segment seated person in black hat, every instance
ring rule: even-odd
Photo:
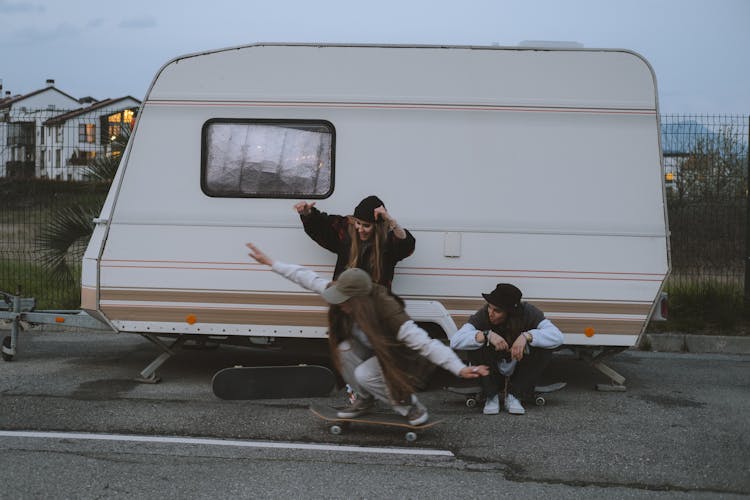
[[[371,275],[373,281],[384,286],[390,291],[397,262],[411,255],[415,248],[415,239],[409,231],[401,227],[386,209],[382,201],[376,196],[368,196],[359,203],[351,216],[330,215],[315,208],[315,202],[299,202],[293,206],[299,214],[306,233],[321,246],[338,255],[333,277],[334,281],[346,268],[361,268]]]
[[[451,337],[451,347],[457,350],[466,350],[469,361],[473,364],[490,366],[490,374],[479,379],[486,399],[483,413],[496,415],[500,410],[499,392],[505,391],[504,407],[509,414],[525,414],[521,401],[533,397],[534,388],[551,358],[553,350],[563,343],[563,334],[536,306],[521,301],[522,292],[512,284],[500,283],[491,293],[483,294],[486,304],[470,317],[467,323]]]

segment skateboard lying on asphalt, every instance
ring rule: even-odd
[[[470,408],[474,407],[480,402],[484,400],[481,387],[474,385],[468,386],[446,386],[445,390],[465,396],[465,405]],[[544,406],[546,402],[545,394],[560,390],[566,386],[567,382],[558,382],[547,385],[534,387],[534,401],[537,406]]]
[[[329,429],[332,434],[336,435],[340,434],[353,423],[358,424],[371,425],[401,429],[405,431],[404,437],[409,443],[414,441],[418,438],[418,433],[435,425],[442,422],[442,420],[429,421],[420,425],[411,425],[406,421],[406,417],[391,413],[376,412],[365,414],[361,416],[349,418],[342,418],[337,416],[337,409],[326,406],[313,405],[309,409],[315,416],[329,423]]]
[[[326,367],[315,365],[294,365],[290,366],[270,366],[248,367],[238,366],[222,369],[213,376],[212,383],[212,390],[217,397],[228,400],[261,399],[321,397],[330,395],[336,384],[336,380],[332,371]]]

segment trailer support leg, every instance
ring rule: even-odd
[[[7,361],[11,361],[16,354],[18,339],[20,329],[21,305],[21,296],[12,296],[12,302],[13,316],[11,322],[11,332],[10,336],[3,339],[1,350],[3,360]]]
[[[180,335],[171,345],[168,345],[155,336],[147,334],[140,334],[145,338],[153,343],[163,351],[157,358],[148,365],[145,369],[140,372],[140,376],[135,379],[140,382],[154,384],[159,382],[160,378],[155,374],[156,370],[174,354],[173,350],[185,342],[186,338],[184,335]]]
[[[589,352],[579,352],[579,355],[590,365],[606,376],[611,380],[612,384],[596,384],[596,389],[605,392],[622,392],[626,391],[625,381],[625,377],[620,374],[602,361],[603,358],[620,352],[620,349],[613,351],[604,350],[595,355]]]
[[[591,365],[612,380],[613,384],[597,384],[596,389],[600,391],[611,392],[622,392],[626,391],[626,387],[624,384],[626,378],[607,365],[600,361],[595,361],[590,363]]]

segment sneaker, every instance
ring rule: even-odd
[[[514,396],[508,392],[505,399],[505,408],[508,413],[517,415],[521,415],[525,414],[525,410],[518,399]]]
[[[406,416],[409,424],[415,426],[420,425],[426,423],[429,418],[428,410],[418,400],[414,404],[412,404]]]
[[[353,399],[347,398],[347,404],[345,408],[337,412],[337,418],[352,418],[371,412],[374,408],[374,397],[364,398],[359,396]]]
[[[499,414],[500,410],[499,396],[496,394],[487,398],[484,406],[483,413],[489,415]]]

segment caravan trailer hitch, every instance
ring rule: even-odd
[[[2,345],[2,359],[9,362],[16,356],[20,331],[30,326],[43,324],[100,330],[110,330],[108,326],[100,321],[90,316],[85,311],[55,310],[35,311],[36,299],[32,297],[21,297],[20,287],[15,295],[0,290],[0,320],[11,321],[11,334],[3,338]]]

